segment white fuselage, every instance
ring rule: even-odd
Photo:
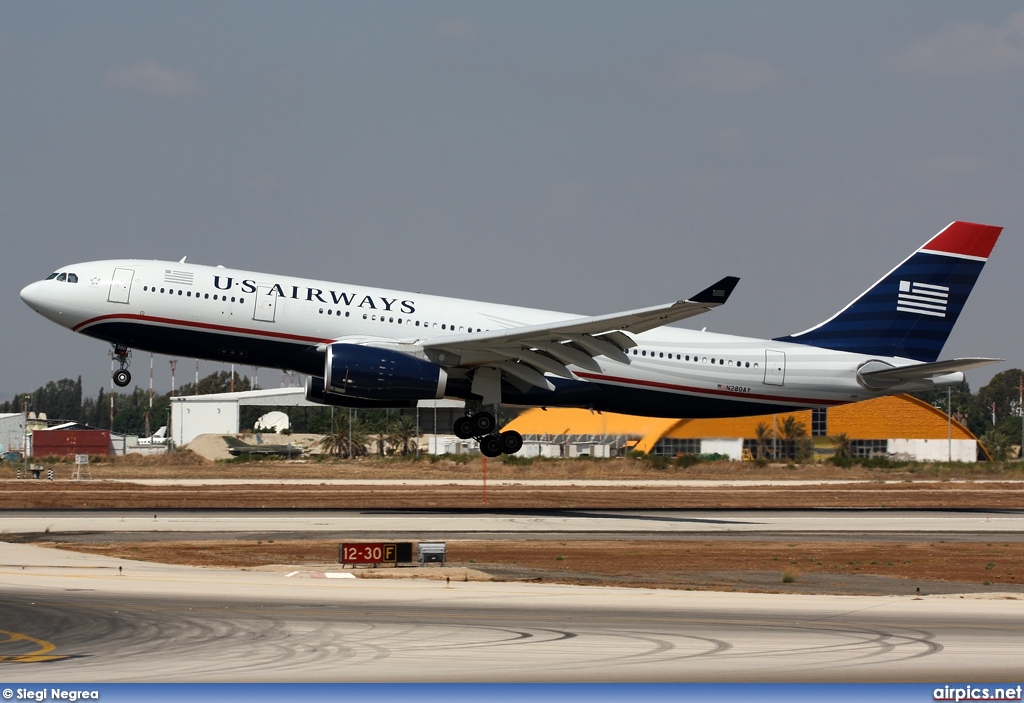
[[[21,296],[36,311],[64,327],[117,344],[148,351],[293,370],[322,377],[323,347],[336,342],[394,346],[414,350],[449,335],[462,335],[570,320],[573,314],[177,262],[109,260],[63,266],[55,277],[28,285]],[[858,369],[873,358],[898,367],[913,362],[907,359],[876,357],[803,345],[668,327],[631,335],[637,346],[627,350],[629,364],[602,356],[596,358],[600,372],[570,365],[574,383],[598,383],[608,400],[597,408],[659,416],[701,416],[700,407],[713,407],[709,415],[750,415],[779,409],[836,405],[900,391],[922,389],[962,382],[961,372],[878,391],[858,383]],[[539,405],[561,405],[555,394],[508,400]],[[735,413],[721,410],[735,403]]]

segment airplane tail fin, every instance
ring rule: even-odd
[[[936,360],[1001,232],[1002,227],[956,221],[946,227],[869,289],[829,319],[803,332],[781,337],[775,340],[871,355],[904,357],[930,363]]]

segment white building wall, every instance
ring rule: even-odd
[[[584,456],[603,458],[609,457],[611,453],[610,449],[610,445],[597,443],[573,443],[568,446],[568,457],[573,458]]]
[[[545,442],[524,442],[523,448],[518,452],[516,456],[527,458],[528,457],[561,458],[562,454],[563,445],[557,443]]]
[[[25,448],[25,415],[21,413],[10,413],[8,414],[0,414],[0,442],[3,446],[5,451],[19,451]]]
[[[701,454],[718,454],[726,456],[733,460],[737,461],[742,460],[743,438],[734,439],[714,438],[714,439],[701,439]]]
[[[950,441],[946,439],[889,439],[887,449],[889,454],[905,455],[919,461],[940,461],[977,462],[977,444],[975,440],[954,440]]]
[[[193,401],[186,399],[172,401],[171,406],[172,413],[171,426],[173,443],[179,447],[184,446],[201,434],[237,434],[239,430],[239,406],[237,401]]]

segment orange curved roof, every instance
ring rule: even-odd
[[[773,415],[710,419],[667,419],[594,412],[584,409],[549,408],[527,410],[506,426],[525,435],[564,435],[583,434],[638,437],[637,449],[650,451],[661,438],[733,438],[756,439],[758,424],[773,426]],[[947,414],[927,403],[907,395],[894,395],[829,408],[827,416],[827,435],[846,434],[849,439],[947,439]],[[775,414],[774,421],[779,426],[786,417],[792,416],[811,432],[811,410],[801,410]],[[977,439],[965,426],[953,419],[951,425],[952,439]]]
[[[560,435],[583,434],[622,436],[640,438],[652,435],[665,436],[672,427],[681,420],[594,412],[584,409],[559,408],[535,409],[526,410],[502,429],[513,429],[524,435]]]

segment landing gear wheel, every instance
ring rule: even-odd
[[[496,421],[493,414],[486,412],[479,412],[469,417],[472,424],[476,436],[486,435],[492,433],[496,427]]]
[[[460,439],[465,440],[473,438],[476,434],[472,418],[468,416],[464,416],[455,420],[453,424],[453,433]]]
[[[119,365],[119,369],[113,373],[113,382],[120,387],[125,387],[131,382],[131,374],[126,370],[131,362],[131,351],[128,347],[115,343],[111,358],[116,358]]]
[[[480,439],[480,451],[485,457],[492,458],[499,457],[502,453],[502,444],[500,436],[491,434]]]
[[[523,439],[521,434],[516,431],[509,430],[501,433],[499,436],[502,452],[506,454],[515,454],[523,447]]]

